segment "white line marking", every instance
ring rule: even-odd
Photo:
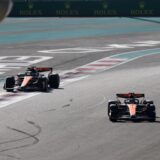
[[[0,68],[0,71],[6,71],[4,72],[11,70],[8,68]]]
[[[67,48],[54,49],[50,50],[45,50],[39,51],[37,52],[44,53],[48,53],[52,54],[59,53],[86,53],[103,52],[111,51],[119,49],[126,49],[138,47],[151,47],[156,46],[160,44],[160,41],[157,41],[149,40],[147,41],[141,41],[135,42],[128,44],[107,44],[107,46],[97,47],[86,47],[82,48],[84,47]]]
[[[77,71],[81,71],[81,74],[86,74],[87,72],[87,74],[91,73],[91,74],[95,72],[101,72],[110,68],[113,66],[114,66],[119,63],[123,63],[121,62],[128,60],[126,59],[120,59],[108,57],[104,57],[106,58],[103,58],[93,62],[87,64],[76,68],[70,71],[71,72],[75,73]],[[97,66],[97,64],[103,64],[105,63],[100,61],[106,61],[106,66]],[[66,73],[62,72],[65,74],[67,74],[67,71]],[[111,63],[108,62],[111,61]],[[113,62],[115,63],[112,63]]]
[[[15,97],[13,97],[5,101],[0,101],[0,108],[2,108],[10,105],[21,101],[32,97],[37,95],[41,93],[27,93],[29,94],[25,93],[26,94],[22,93],[21,92],[22,95]]]
[[[127,44],[112,44],[108,45],[108,47],[120,49],[123,49],[134,48],[134,47]]]
[[[31,58],[37,58],[37,59],[29,61],[30,64],[40,63],[41,62],[46,61],[55,57],[43,56],[31,56]]]
[[[18,61],[23,61],[32,57],[28,56],[22,56],[15,59]]]
[[[68,76],[68,78],[64,79],[66,78],[62,79],[61,87],[69,84],[86,78],[90,76],[90,74],[84,76],[84,74],[76,70],[78,69],[88,67],[88,65],[93,64],[97,64],[97,62],[106,61],[108,63],[109,59],[111,61],[117,61],[117,63],[116,63],[111,66],[102,69],[101,71],[108,70],[110,69],[118,66],[129,62],[139,58],[143,57],[160,53],[159,51],[148,54],[140,56],[130,59],[118,59],[113,57],[116,56],[120,55],[120,54],[115,55],[98,60],[94,62],[92,62],[83,66],[78,67],[72,70],[66,72],[62,72],[64,73],[60,75],[66,77]],[[12,104],[26,99],[41,94],[40,92],[36,93],[20,93],[18,92],[19,95],[6,94],[2,93],[0,95],[0,99],[2,99],[0,102],[0,108],[5,107]],[[121,55],[124,55],[129,53],[133,53],[138,51],[133,51],[131,52],[121,53]],[[144,51],[148,51],[146,50],[142,50],[138,52]],[[74,77],[74,75],[78,75],[78,77]],[[151,51],[154,49],[147,49]],[[3,101],[3,97],[5,99],[7,100]],[[159,49],[158,47],[157,49]]]
[[[2,68],[18,68],[27,66],[30,64],[23,62],[25,63],[20,62],[22,63],[17,63],[13,62],[9,63],[2,63],[0,62],[1,69]],[[3,64],[5,65],[2,65]]]
[[[79,81],[88,77],[90,76],[88,75],[86,76],[76,78],[68,79],[67,78],[64,82],[63,80],[61,84],[62,87],[68,84]]]
[[[0,60],[6,59],[8,57],[6,56],[2,56],[1,55]]]
[[[2,70],[4,71],[8,71],[12,69],[20,69],[21,67],[25,67],[38,63],[45,61],[46,61],[53,58],[54,57],[46,56],[4,56],[0,57],[0,71]],[[1,74],[3,74],[6,72],[1,72]]]
[[[75,53],[73,54],[78,53],[84,53],[97,52],[101,51],[101,50],[94,48],[96,49],[92,48],[82,48],[79,47],[75,48],[71,48],[57,49],[53,50],[39,51],[37,52],[46,53]]]

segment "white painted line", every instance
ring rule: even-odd
[[[101,72],[116,65],[116,64],[121,63],[127,60],[128,59],[120,59],[108,57],[104,57],[106,58],[103,58],[93,62],[87,64],[76,68],[69,71],[64,72],[60,75],[65,75],[66,73],[66,76],[69,75],[86,74],[92,74],[96,72]]]
[[[143,41],[133,42],[129,44],[107,44],[107,46],[98,47],[92,46],[94,47],[83,47],[67,48],[62,48],[58,49],[46,50],[39,51],[37,52],[44,53],[56,54],[61,53],[70,53],[68,54],[72,53],[76,54],[76,53],[78,54],[83,53],[81,54],[85,53],[89,53],[102,52],[106,52],[115,50],[120,49],[129,49],[137,47],[151,47],[156,46],[160,44],[160,41],[157,41],[150,40],[146,41]]]
[[[0,68],[5,68],[7,66],[5,64],[1,64],[0,62]]]
[[[53,59],[55,57],[43,56],[31,56],[31,58],[34,57],[32,58],[37,58],[37,59],[29,61],[30,64],[40,63],[41,62],[46,61],[50,59]]]
[[[6,71],[8,71],[12,69],[20,69],[21,67],[25,67],[38,63],[45,61],[46,61],[53,58],[54,57],[46,56],[3,56],[1,57],[0,55],[0,72],[1,70]],[[1,72],[1,74],[3,74],[6,72]]]
[[[29,56],[22,56],[15,59],[18,61],[23,61],[28,59],[32,57]]]
[[[102,51],[100,49],[92,48],[82,48],[79,47],[75,48],[65,48],[61,49],[49,50],[39,51],[37,52],[46,53],[75,53],[73,54],[78,53],[86,53],[97,52]]]
[[[21,101],[32,97],[37,95],[41,93],[27,93],[29,94],[25,93],[27,94],[21,93],[23,95],[18,96],[13,98],[12,96],[12,98],[5,101],[0,101],[0,108],[2,108],[10,105]]]
[[[0,56],[0,60],[3,60],[7,58],[7,56]]]
[[[130,59],[120,59],[114,58],[114,56],[123,55],[130,53],[133,53],[138,51],[131,51],[133,52],[128,52],[115,55],[108,57],[103,58],[94,62],[92,62],[83,66],[81,66],[66,72],[62,72],[64,73],[60,75],[68,78],[63,78],[62,81],[61,86],[68,85],[70,83],[72,83],[86,78],[90,76],[90,74],[84,76],[84,74],[83,73],[78,71],[78,69],[88,70],[87,69],[87,67],[89,67],[89,65],[94,64],[92,65],[101,64],[98,62],[102,62],[103,65],[105,60],[107,65],[108,61],[115,62],[117,63],[113,63],[111,66],[104,68],[101,70],[99,71],[101,72],[105,70],[109,70],[110,69],[118,66],[129,62],[139,58],[142,57],[146,56],[160,53],[159,51],[151,53],[146,55],[138,56],[134,58]],[[8,94],[9,93],[5,94],[1,93],[0,95],[0,99],[7,99],[4,101],[0,100],[0,108],[5,107],[12,104],[26,99],[37,95],[42,93],[39,92],[37,93],[20,93],[16,95]],[[99,66],[95,68],[95,72],[96,71],[98,71]],[[149,48],[148,51],[156,50],[150,49]],[[148,50],[141,50],[139,52],[143,51],[147,51]],[[94,66],[93,68],[90,68],[94,70]],[[78,77],[74,77],[74,75],[76,76]]]
[[[0,68],[0,71],[5,71],[4,74],[5,72],[10,70],[10,68]]]
[[[134,43],[143,44],[156,45],[160,44],[160,41],[156,41],[151,40],[147,41],[139,41]]]
[[[76,82],[86,78],[90,76],[88,74],[87,76],[77,77],[79,78],[66,79],[66,80],[61,82],[61,85],[62,87],[70,83]]]
[[[112,48],[116,49],[114,48],[121,49],[125,49],[134,48],[134,47],[127,44],[111,44],[107,46]]]
[[[24,67],[30,65],[27,63],[21,63],[23,62],[19,63],[14,63],[16,62],[8,63],[4,63],[4,67],[0,61],[0,68],[17,68]]]

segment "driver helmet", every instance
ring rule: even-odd
[[[137,103],[136,102],[135,98],[130,98],[129,101],[129,103],[133,104]]]
[[[32,67],[28,67],[26,73],[26,75],[37,76],[38,74],[38,73],[35,66],[30,66]]]
[[[32,71],[30,72],[35,71],[36,71],[36,66],[30,66],[32,67],[28,67],[27,70],[28,71]]]

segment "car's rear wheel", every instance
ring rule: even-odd
[[[8,92],[13,92],[14,91],[15,81],[14,77],[7,77],[4,85],[4,89]]]
[[[117,119],[115,118],[111,118],[111,117],[108,119],[112,122],[117,122]]]
[[[155,122],[156,120],[156,113],[155,112],[151,112],[150,114],[149,112],[149,121],[151,122]]]
[[[48,83],[47,78],[45,78],[41,80],[41,91],[46,92],[48,91]]]
[[[154,104],[153,103],[149,104],[148,102],[147,107],[147,114],[149,118],[150,123],[151,122],[155,122],[156,118],[156,108]]]
[[[155,109],[155,105],[151,104],[148,106],[147,112],[149,119],[150,122],[155,122],[156,120],[156,114]]]
[[[49,75],[49,84],[51,88],[53,88],[58,89],[60,84],[60,78],[59,74],[52,74],[54,75]]]

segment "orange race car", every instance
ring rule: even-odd
[[[108,114],[110,121],[115,122],[118,120],[131,120],[135,121],[140,120],[147,120],[153,122],[156,120],[156,109],[153,101],[147,100],[145,99],[145,95],[141,93],[119,93],[121,94],[116,94],[117,98],[117,100],[108,102]]]
[[[48,91],[48,88],[55,88],[55,89],[59,88],[60,80],[60,78],[58,74],[52,74],[53,69],[51,68],[45,67],[47,68],[39,68],[32,66],[34,67],[29,67],[24,73],[20,73],[15,76],[7,77],[5,81],[4,88],[5,90],[9,92],[13,92],[15,90],[19,90],[23,91],[32,90],[44,91],[44,92]],[[48,71],[49,72],[47,75],[39,73],[42,72],[46,72]]]

